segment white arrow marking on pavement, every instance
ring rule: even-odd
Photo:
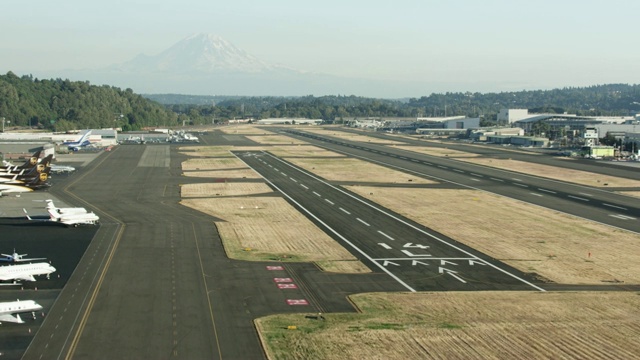
[[[473,266],[473,265],[477,264],[480,265],[485,266],[485,264],[481,262],[473,260],[469,260],[469,265]]]
[[[392,249],[392,247],[384,243],[379,243],[377,244],[383,247],[388,250]]]
[[[420,245],[419,244],[413,245],[413,243],[407,243],[402,247],[407,248],[415,248],[426,249],[430,246]]]
[[[412,257],[423,256],[432,256],[429,254],[412,254],[410,251],[406,250],[400,250],[408,256]]]
[[[417,264],[426,265],[428,266],[429,264],[415,260],[412,261],[412,266],[416,266]]]
[[[383,266],[385,266],[385,267],[389,265],[390,264],[397,266],[401,266],[399,264],[389,261],[385,261],[383,262]]]
[[[444,260],[441,260],[441,265],[443,266],[447,264],[447,263],[450,264],[455,265],[457,266],[458,264],[456,263]]]
[[[466,283],[466,281],[456,275],[454,275],[458,273],[456,271],[450,270],[445,268],[439,267],[439,273],[443,274],[445,272],[460,281],[464,283]]]

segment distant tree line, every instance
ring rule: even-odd
[[[286,117],[322,119],[328,122],[341,122],[359,118],[394,117],[435,117],[461,115],[482,118],[481,125],[495,124],[497,113],[504,108],[525,108],[536,113],[570,113],[593,116],[622,116],[640,113],[640,85],[615,84],[563,89],[491,93],[450,92],[408,99],[383,99],[338,95],[332,96],[270,97],[206,96],[167,94],[139,96],[130,89],[123,90],[109,86],[96,86],[89,83],[58,79],[42,80],[35,79],[30,75],[19,77],[11,72],[0,76],[0,118],[4,117],[13,126],[28,126],[59,131],[88,128],[120,127],[124,130],[135,130],[150,126],[170,127],[185,124],[207,124],[224,122],[230,119],[252,118],[257,119]]]
[[[195,123],[210,123],[235,118],[252,118],[289,117],[319,118],[329,121],[337,121],[368,117],[435,117],[461,115],[483,118],[482,125],[495,124],[499,110],[506,108],[526,108],[532,113],[569,113],[586,116],[625,116],[640,113],[640,85],[613,84],[578,88],[492,93],[475,93],[465,92],[436,94],[415,98],[397,100],[368,98],[355,96],[253,97],[222,97],[174,95],[166,94],[161,96],[145,95],[150,98],[163,103],[172,110],[187,117]]]
[[[120,127],[126,130],[135,130],[147,126],[172,126],[178,124],[178,115],[161,105],[136,94],[130,89],[122,90],[116,87],[91,85],[87,82],[72,81],[59,79],[41,80],[35,79],[30,75],[19,77],[10,72],[0,76],[0,118],[5,118],[5,126],[14,126],[29,127],[60,131],[91,128],[103,128]]]

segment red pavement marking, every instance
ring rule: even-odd
[[[288,299],[286,300],[288,305],[308,305],[308,301],[304,299]]]
[[[279,283],[277,285],[279,289],[296,289],[298,288],[296,284],[285,284]]]
[[[283,266],[266,266],[266,269],[270,271],[284,270]]]
[[[294,281],[290,278],[274,278],[274,282],[279,283],[289,283]]]

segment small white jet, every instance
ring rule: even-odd
[[[44,221],[62,223],[62,224],[76,227],[82,224],[93,225],[98,224],[99,218],[96,214],[92,212],[76,214],[60,214],[48,208],[48,212],[51,218],[39,220]],[[27,219],[31,221],[36,221],[40,219],[32,219],[27,213],[26,209],[23,209],[26,215]]]
[[[28,254],[18,254],[14,248],[14,252],[11,254],[1,254],[0,261],[5,262],[17,263],[21,262],[25,262],[41,260],[46,260],[46,258],[23,258]]]
[[[56,269],[48,263],[44,262],[38,262],[40,263],[25,264],[2,266],[0,268],[0,281],[16,281],[20,280],[27,281],[36,281],[34,276],[41,275],[47,275],[47,279],[50,274],[56,271]]]
[[[54,204],[52,199],[48,199],[44,201],[47,203],[46,208],[48,210],[52,210],[56,213],[62,215],[83,214],[87,214],[88,212],[85,208],[81,207],[79,207],[57,208]]]
[[[24,301],[16,300],[18,301],[4,302],[0,302],[0,322],[24,323],[19,314],[31,312],[32,317],[35,319],[35,311],[41,311],[43,307],[32,300],[22,300]]]

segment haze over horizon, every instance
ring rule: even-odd
[[[453,2],[404,0],[383,4],[360,1],[339,2],[334,0],[310,4],[285,0],[269,3],[252,0],[242,0],[220,4],[197,0],[159,3],[147,0],[92,2],[73,0],[58,3],[37,0],[29,2],[5,2],[0,17],[0,38],[2,46],[0,73],[32,74],[39,78],[60,77],[133,88],[135,92],[156,93],[169,92],[206,95],[275,95],[324,95],[328,92],[386,98],[417,97],[435,92],[458,91],[496,92],[582,86],[612,83],[640,83],[640,50],[637,46],[637,19],[640,3],[620,0],[607,1],[557,2],[546,0],[523,4],[502,0],[490,0],[479,3],[469,0]],[[201,86],[190,91],[187,82],[176,87],[177,92],[152,81],[127,84],[126,76],[111,84],[108,77],[98,80],[81,77],[91,71],[128,63],[140,55],[156,56],[193,33],[216,34],[260,61],[306,72],[334,77],[332,85],[324,87],[290,87],[274,82],[272,86],[245,86],[240,82],[227,94]],[[315,78],[305,80],[308,85],[317,82]]]

